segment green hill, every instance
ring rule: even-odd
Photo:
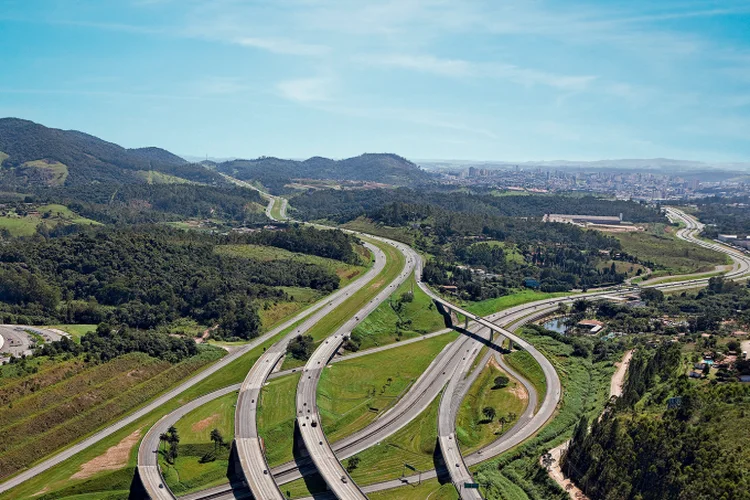
[[[284,192],[284,186],[294,179],[322,179],[363,181],[401,186],[424,184],[431,180],[431,175],[421,169],[415,164],[397,155],[384,153],[385,154],[365,154],[352,158],[337,160],[320,157],[313,157],[303,161],[289,160],[271,157],[263,157],[252,160],[236,160],[224,162],[217,165],[218,171],[245,180],[257,180],[274,192],[279,193]]]
[[[0,122],[0,149],[4,156],[0,170],[0,187],[52,186],[64,185],[71,186],[95,183],[142,183],[146,181],[142,172],[156,171],[174,177],[207,184],[226,184],[221,176],[198,165],[190,164],[185,160],[165,150],[153,147],[129,149],[82,132],[49,128],[31,121],[14,118],[2,118]]]

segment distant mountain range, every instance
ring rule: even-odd
[[[202,183],[216,185],[228,183],[219,173],[229,174],[244,180],[260,182],[275,192],[281,192],[292,179],[322,179],[364,181],[396,185],[415,185],[429,181],[433,177],[412,162],[393,154],[367,154],[342,160],[315,157],[302,161],[265,157],[252,160],[233,160],[221,162],[206,161],[192,163],[168,151],[155,147],[128,149],[81,132],[49,128],[31,121],[14,118],[0,119],[0,186],[15,188],[30,186],[84,185],[90,183],[122,183],[169,182],[172,177]]]
[[[347,159],[336,160],[320,157],[313,157],[303,161],[266,157],[250,160],[234,160],[216,164],[217,171],[245,180],[258,180],[274,192],[282,192],[290,179],[323,179],[363,181],[410,187],[432,181],[432,176],[410,161],[397,155],[388,153],[376,154],[370,153]]]

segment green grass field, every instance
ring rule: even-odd
[[[539,364],[528,352],[519,350],[503,356],[508,365],[525,378],[533,385],[537,392],[538,402],[541,403],[545,397],[547,385],[545,376]]]
[[[68,175],[68,167],[64,164],[57,161],[39,160],[24,162],[19,168],[25,171],[25,174],[36,171],[33,175],[44,180],[45,184],[49,186],[59,186],[63,185]]]
[[[209,487],[225,482],[229,460],[229,449],[215,446],[210,439],[210,434],[213,429],[219,429],[226,443],[230,444],[234,436],[234,422],[235,406],[238,394],[234,392],[217,399],[187,414],[175,424],[180,436],[180,454],[174,465],[170,465],[161,456],[160,461],[166,482],[170,489],[177,494],[183,494]],[[214,450],[217,456],[215,461],[199,463],[202,456]]]
[[[522,264],[525,262],[524,256],[520,253],[515,245],[511,243],[493,240],[488,240],[475,243],[472,246],[480,244],[485,243],[491,246],[496,246],[502,248],[505,253],[505,258],[506,262],[512,262]]]
[[[293,459],[293,440],[296,408],[295,403],[296,389],[301,375],[298,373],[273,380],[262,389],[258,417],[258,433],[265,440],[267,461],[271,467],[284,463]]]
[[[491,361],[483,370],[470,389],[462,404],[457,417],[456,434],[463,454],[469,454],[489,444],[495,440],[512,426],[524,411],[528,402],[528,395],[523,386],[512,377],[508,386],[502,389],[493,389],[494,380],[498,375],[507,374]],[[493,421],[488,422],[482,411],[486,407],[493,407],[497,413]],[[503,425],[499,420],[502,416],[507,420]]]
[[[282,198],[278,197],[274,199],[274,203],[271,209],[271,216],[277,220],[281,220],[283,219],[282,215],[281,210],[283,203],[283,202]]]
[[[566,292],[550,293],[539,292],[528,289],[504,296],[477,302],[471,303],[465,306],[468,311],[481,316],[485,316],[512,307],[534,301],[557,297],[565,296],[571,294]]]
[[[50,227],[59,224],[73,224],[98,225],[98,222],[82,217],[72,211],[63,205],[51,204],[29,209],[29,212],[39,212],[22,215],[12,211],[6,211],[0,214],[0,229],[5,229],[9,231],[12,236],[28,236],[33,235],[36,231],[38,226],[43,223]]]
[[[497,498],[519,500],[543,499],[548,500],[568,500],[568,495],[554,484],[538,463],[540,455],[569,438],[575,425],[584,413],[591,419],[600,414],[609,398],[609,387],[614,368],[612,361],[593,363],[588,359],[571,357],[572,347],[545,336],[535,334],[529,330],[523,330],[520,334],[533,344],[549,358],[559,373],[563,389],[562,401],[557,412],[551,421],[531,439],[505,453],[499,457],[482,463],[472,468],[475,480],[480,483],[484,498]]]
[[[457,334],[450,333],[370,355],[334,364],[324,371],[318,389],[318,405],[326,435],[332,442],[351,434],[365,427],[395,403],[446,345],[456,338]]]
[[[280,287],[293,299],[289,301],[260,301],[258,311],[261,320],[263,331],[269,331],[286,320],[324,297],[323,293],[310,288],[294,287]]]
[[[96,330],[97,325],[91,324],[63,324],[61,325],[54,325],[47,327],[50,328],[58,329],[70,334],[74,341],[79,341],[82,336],[88,332]]]
[[[673,234],[674,228],[670,226],[658,225],[645,232],[618,233],[614,235],[621,243],[623,251],[636,256],[643,262],[650,262],[662,269],[654,269],[656,276],[660,270],[664,274],[688,274],[713,271],[715,266],[729,264],[728,257],[721,253],[708,249],[703,248],[677,238]]]
[[[442,484],[436,479],[430,479],[422,482],[422,485],[405,486],[398,488],[369,494],[368,498],[372,500],[458,500],[459,496],[454,486],[450,483]]]
[[[0,468],[6,477],[49,454],[72,444],[99,428],[128,413],[192,373],[219,358],[222,353],[216,349],[210,349],[195,357],[174,365],[150,357],[140,353],[129,354],[99,365],[76,366],[79,370],[72,376],[50,379],[46,372],[32,375],[3,388],[3,392],[12,395],[12,405],[5,406],[0,409]],[[44,386],[31,392],[19,392],[19,386],[29,387]]]
[[[221,255],[251,259],[263,261],[282,260],[292,260],[319,265],[337,274],[340,279],[340,286],[345,286],[358,277],[364,270],[364,266],[357,266],[349,264],[336,260],[301,253],[293,252],[283,249],[271,246],[253,245],[224,245],[216,247],[215,252]]]
[[[365,485],[398,478],[404,473],[411,474],[409,470],[404,470],[404,462],[420,470],[428,470],[434,468],[434,457],[437,441],[437,418],[440,399],[439,395],[428,407],[406,426],[388,438],[374,446],[355,455],[361,460],[358,466],[352,473],[352,478],[358,484]]]
[[[380,305],[361,323],[356,327],[352,333],[353,338],[359,339],[361,349],[365,349],[395,342],[400,339],[408,339],[445,328],[444,319],[435,306],[431,298],[424,293],[417,285],[413,275],[391,295],[390,299]],[[413,290],[413,301],[399,304],[399,299]]]

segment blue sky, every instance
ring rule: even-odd
[[[654,1],[606,2],[499,0],[269,0],[0,0],[0,116],[17,116],[61,128],[82,130],[128,147],[158,145],[180,154],[251,157],[263,155],[298,158],[315,155],[345,157],[367,152],[393,152],[412,158],[524,160],[635,158],[664,157],[716,161],[750,161],[750,1]]]

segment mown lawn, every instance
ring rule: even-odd
[[[394,404],[399,398],[423,372],[445,346],[456,338],[457,334],[450,333],[371,355],[334,364],[324,371],[318,388],[318,404],[323,426],[327,435],[332,442],[351,434],[365,427]]]
[[[571,294],[566,292],[552,293],[547,293],[534,291],[529,289],[520,291],[509,295],[472,303],[465,306],[465,309],[480,316],[485,316],[511,307],[539,300],[569,295]]]
[[[531,383],[537,391],[538,403],[543,402],[546,392],[547,386],[545,377],[541,367],[535,359],[527,352],[522,350],[518,350],[504,356],[504,358],[508,365]]]
[[[160,460],[167,484],[174,493],[182,494],[212,486],[225,482],[229,461],[229,447],[217,447],[210,439],[210,434],[213,429],[218,429],[229,446],[234,436],[234,422],[235,406],[238,396],[237,392],[233,392],[204,405],[181,418],[175,425],[180,436],[179,455],[174,465],[169,465],[162,456]],[[207,453],[215,452],[216,460],[201,464],[201,458]]]
[[[459,410],[456,427],[456,434],[463,454],[469,454],[491,443],[513,426],[525,409],[528,402],[528,395],[523,385],[503,371],[497,364],[490,362],[483,370],[470,389]],[[507,387],[500,389],[493,389],[495,378],[500,375],[505,375],[509,377],[510,381]],[[497,412],[492,421],[488,421],[482,410],[487,407],[491,407]],[[501,423],[500,418],[505,418],[505,424]]]
[[[444,318],[438,311],[431,298],[424,293],[417,285],[413,275],[392,294],[390,298],[379,306],[361,323],[352,331],[352,337],[359,340],[361,349],[365,349],[395,342],[401,339],[411,338],[445,328]],[[401,298],[411,295],[413,290],[413,300],[409,301]]]
[[[262,389],[258,414],[258,434],[264,439],[266,446],[266,454],[268,462],[271,467],[284,463],[293,459],[293,451],[296,405],[296,389],[301,375],[297,373],[272,380]]]
[[[676,229],[668,226],[658,225],[652,231],[624,233],[619,233],[614,235],[621,243],[623,252],[637,256],[643,263],[650,263],[656,274],[687,274],[712,271],[718,265],[724,265],[729,262],[727,255],[678,239],[672,232]]]

